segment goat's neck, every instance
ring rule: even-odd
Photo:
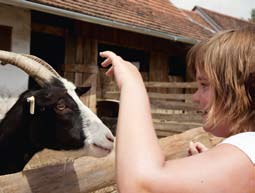
[[[11,173],[19,171],[23,169],[25,165],[31,158],[36,152],[40,150],[39,148],[33,146],[29,136],[29,116],[31,116],[19,101],[18,101],[6,115],[0,124],[0,152],[2,156],[0,160],[0,174]]]

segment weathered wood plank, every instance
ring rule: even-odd
[[[191,100],[192,94],[175,94],[169,93],[171,94],[159,93],[149,92],[148,94],[149,98],[154,99],[163,99],[167,100],[165,99],[176,100]]]
[[[148,88],[155,88],[153,87],[158,88],[197,88],[197,83],[195,82],[144,82],[145,86]]]
[[[85,50],[84,49],[84,41],[85,41],[83,36],[81,35],[82,33],[82,26],[81,22],[77,21],[73,22],[75,23],[75,31],[76,35],[75,38],[76,42],[75,47],[76,47],[75,54],[75,63],[80,64],[84,64],[84,60],[83,56],[84,56],[83,54]]]
[[[72,82],[76,81],[75,80],[75,74],[71,72],[72,73],[68,72],[64,72],[64,77],[68,80]]]
[[[181,134],[179,132],[175,132],[171,131],[173,132],[167,131],[156,130],[156,134],[158,138],[162,138],[174,135],[179,134]]]
[[[98,67],[96,65],[88,64],[65,64],[63,68],[64,71],[68,72],[72,72],[87,73],[92,73],[97,74],[98,72]]]
[[[168,54],[161,52],[156,51],[152,51],[150,54],[149,59],[150,68],[149,73],[149,79],[150,81],[167,82],[168,80],[168,73],[165,72],[168,72],[169,70],[168,58]],[[158,87],[158,88],[153,87],[154,88],[151,90],[156,90],[160,92],[165,92],[162,89],[162,87]],[[165,73],[163,73],[164,71]]]
[[[172,100],[187,100],[191,101],[192,94],[170,94],[162,93],[148,92],[148,95],[150,99],[160,99],[169,100],[167,99]],[[104,97],[108,99],[117,99],[115,100],[119,99],[120,94],[119,91],[105,91],[104,93]]]
[[[66,32],[65,39],[65,64],[74,64],[75,62],[75,39],[71,32],[67,30]]]
[[[169,101],[155,100],[151,100],[151,104],[152,108],[157,109],[164,109],[181,110],[194,110],[196,109],[196,105],[192,103],[176,102]]]
[[[113,151],[109,156],[102,158],[82,157],[73,161],[64,160],[63,162],[55,165],[28,170],[13,174],[0,176],[0,183],[1,191],[5,193],[43,193],[48,192],[61,193],[65,192],[72,193],[78,193],[95,191],[101,188],[109,186],[115,183],[115,170],[114,164],[115,158]],[[200,141],[208,147],[214,146],[222,140],[221,138],[212,137],[212,136],[205,132],[200,128],[196,128],[178,135],[170,136],[159,140],[159,143],[167,159],[174,159],[188,156],[187,155],[187,150],[189,141]]]
[[[166,88],[183,89],[193,89],[197,88],[197,83],[195,82],[153,82],[149,81],[151,82],[144,82],[146,88]],[[113,91],[109,88],[116,88],[116,83],[112,80],[114,79],[109,79],[105,85],[105,90],[108,91]],[[103,73],[107,70],[104,70],[100,69],[101,73]],[[112,90],[117,90],[115,89],[114,89]]]
[[[83,78],[82,80],[83,74],[79,72],[75,72],[74,75],[75,73],[75,77],[74,84],[77,86],[82,86],[83,84]]]
[[[159,123],[155,122],[154,121],[154,126],[157,132],[158,131],[163,131],[170,132],[181,133],[188,130],[196,127],[199,127],[203,124],[197,123],[190,123],[186,122],[188,123],[181,122],[183,123],[173,122],[163,123],[157,122]]]
[[[174,115],[172,119],[171,120],[157,119],[153,119],[154,126],[158,135],[160,132],[161,134],[157,136],[161,136],[160,137],[164,136],[165,137],[171,135],[169,134],[174,134],[183,132],[190,129],[201,126],[202,124],[202,120],[195,120],[190,116],[186,116],[186,120],[184,120],[185,116],[179,115],[180,116]],[[113,133],[115,133],[117,122],[117,117],[107,117],[103,116],[105,117],[101,117],[101,120],[111,129]],[[167,116],[171,117],[171,115],[169,115]],[[164,135],[162,134],[163,132],[164,134]],[[176,118],[178,119],[173,119]]]
[[[189,122],[202,123],[202,118],[201,114],[195,113],[185,114],[187,113],[171,114],[156,113],[152,113],[153,120],[154,119],[165,120],[169,121],[184,122]]]
[[[64,37],[65,35],[65,29],[63,28],[58,27],[50,25],[38,23],[32,22],[31,25],[31,30],[35,32],[37,32],[49,34],[53,35],[58,36]]]

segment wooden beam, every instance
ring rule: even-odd
[[[169,100],[167,99],[174,100],[187,100],[191,101],[192,94],[171,94],[173,93],[168,94],[164,93],[148,92],[148,94],[149,98],[154,99],[162,99]],[[111,99],[117,99],[115,100],[119,99],[120,94],[119,91],[106,91],[104,94],[104,98]]]
[[[153,109],[163,109],[180,110],[195,110],[197,109],[196,105],[192,103],[178,102],[170,101],[154,100],[149,100],[151,101],[151,105]]]
[[[91,192],[115,183],[114,159],[115,160],[114,154],[113,152],[106,157],[102,158],[82,157],[71,162],[67,161],[64,163],[57,164],[50,166],[33,169],[13,174],[0,176],[0,191],[6,193],[43,193],[48,192],[61,193],[65,192],[72,193]],[[212,136],[204,132],[200,127],[180,134],[160,139],[159,142],[162,149],[165,154],[167,159],[174,159],[187,156],[187,150],[189,141],[199,141],[206,145],[209,148],[217,144],[221,139]]]
[[[171,94],[162,93],[148,92],[148,94],[149,98],[154,99],[163,99],[167,100],[165,99],[176,100],[187,100],[191,101],[192,94],[182,94],[184,93],[180,94],[170,93]]]
[[[35,23],[33,22],[31,25],[31,30],[35,32],[37,32],[49,34],[57,36],[65,37],[66,29],[62,28],[49,25],[45,24]]]
[[[197,83],[195,82],[144,82],[145,86],[148,88],[197,88]]]
[[[85,73],[97,74],[98,72],[98,67],[95,65],[89,64],[91,65],[85,64],[66,64],[63,66],[63,70],[66,72],[70,72]]]
[[[190,123],[186,122],[186,123],[175,122],[171,121],[173,122],[162,123],[164,122],[159,123],[161,122],[155,122],[153,123],[156,130],[156,132],[158,132],[163,131],[167,133],[167,132],[172,133],[181,133],[196,127],[198,127],[202,125],[201,123]],[[170,136],[166,134],[165,136]]]
[[[183,122],[181,123],[185,122],[189,122],[202,123],[203,119],[201,114],[195,113],[189,113],[189,114],[184,113],[172,114],[174,113],[169,114],[165,113],[153,113],[152,111],[152,115],[153,119],[156,119],[170,121]]]

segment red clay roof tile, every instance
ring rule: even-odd
[[[190,20],[184,15],[182,11],[177,8],[168,0],[30,0],[30,1],[47,5],[71,11],[80,13],[98,18],[105,19],[114,22],[121,23],[127,25],[154,31],[161,33],[165,33],[181,37],[185,37],[196,40],[202,40],[207,38],[212,35],[211,31],[195,23]]]
[[[199,7],[201,6],[197,6],[193,8],[193,13],[197,10],[198,12],[202,12],[202,13],[207,15],[208,16],[221,28],[220,30],[234,29],[242,27],[246,27],[251,25],[255,25],[255,23],[250,22],[245,20],[236,18],[231,16],[226,15],[210,10],[209,10],[205,8]]]
[[[205,21],[201,16],[200,14],[194,11],[184,10],[183,11],[184,13],[194,21],[198,23],[206,28],[210,28],[208,29],[213,30],[210,24]]]

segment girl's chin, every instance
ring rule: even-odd
[[[205,124],[208,118],[207,114],[203,114],[202,116],[203,124]]]
[[[212,130],[208,127],[207,127],[204,125],[202,126],[203,128],[206,132],[210,132],[210,134]]]
[[[212,128],[204,125],[202,126],[204,130],[205,131],[212,134],[213,135],[217,137],[227,137],[229,136],[229,132],[224,128],[222,127],[218,127]]]

